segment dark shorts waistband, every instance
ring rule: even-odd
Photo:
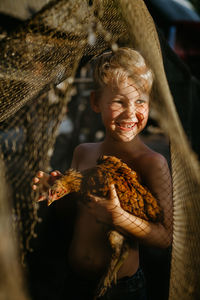
[[[116,281],[120,283],[121,282],[128,282],[132,280],[141,280],[139,279],[144,278],[144,273],[141,267],[139,267],[135,273],[131,276],[126,276],[119,279]]]

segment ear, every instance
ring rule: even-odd
[[[96,93],[94,92],[96,91],[92,91],[90,95],[90,104],[93,111],[97,113],[100,113],[101,110],[100,109],[99,104]]]

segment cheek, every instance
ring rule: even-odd
[[[121,111],[117,110],[113,110],[115,111],[111,111],[110,114],[110,115],[112,119],[116,119],[121,113]]]
[[[107,107],[106,111],[105,109],[104,111],[104,115],[103,113],[102,119],[109,121],[115,120],[121,113],[122,112],[118,109],[112,109],[114,108]]]
[[[149,112],[149,107],[145,107],[136,111],[136,115],[138,119],[138,123],[139,127],[144,127],[146,124],[148,120]]]

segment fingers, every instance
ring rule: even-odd
[[[37,189],[37,185],[38,187],[40,183],[45,186],[47,185],[47,182],[49,178],[49,174],[46,173],[42,171],[38,171],[36,175],[32,180],[33,184],[32,188],[35,189]]]
[[[44,174],[44,172],[42,171],[38,171],[38,172],[35,177],[34,177],[32,181],[33,181],[34,185],[32,185],[32,189],[35,190],[37,189],[37,185],[35,184],[39,183],[41,178],[43,178]]]
[[[110,188],[109,195],[110,193],[110,200],[115,207],[119,207],[121,206],[120,203],[119,197],[118,197],[116,189],[114,184],[111,184],[109,188]]]
[[[39,178],[38,177],[34,177],[33,180],[34,183],[38,183],[39,182]]]
[[[82,204],[90,210],[90,212],[95,211],[97,209],[97,205],[102,202],[100,201],[101,199],[94,195],[90,194],[88,194],[86,199],[83,203],[80,199],[80,203]]]
[[[115,186],[114,184],[110,184],[109,189],[110,195],[110,199],[113,199],[118,198]]]
[[[62,176],[62,174],[57,170],[50,172],[50,175],[42,171],[38,171],[35,177],[33,178],[32,183],[32,190],[36,191],[37,192],[38,190],[39,195],[38,199],[35,201],[39,202],[42,201],[47,200],[48,196],[48,189],[53,185],[56,180]]]
[[[117,199],[118,201],[118,197],[115,186],[114,184],[110,184],[109,189],[109,198],[99,197],[95,195],[91,194],[88,194],[88,199],[89,199],[95,203],[99,203],[97,202],[103,203],[108,201],[108,199],[112,200]]]
[[[44,176],[44,172],[42,171],[38,171],[36,175],[36,177],[41,178]]]
[[[35,192],[37,190],[37,186],[36,185],[32,185],[32,188]]]
[[[45,181],[45,178],[41,177],[43,178],[34,177],[32,181],[33,181],[32,189],[36,191],[38,188],[42,190],[45,190],[49,188],[49,185],[47,179]]]
[[[38,184],[40,180],[38,179],[40,178],[35,177],[33,179],[33,183],[35,184],[32,185],[32,189],[35,190],[37,189],[37,182]]]
[[[52,171],[49,176],[47,181],[50,186],[52,186],[55,182],[55,181],[61,177],[63,175],[57,170],[53,171]]]
[[[38,202],[46,200],[47,196],[46,192],[48,188],[47,181],[49,175],[45,173],[42,171],[38,171],[36,175],[32,180],[32,190],[36,192],[37,192],[36,197],[39,197],[36,200],[36,202]]]
[[[53,176],[61,176],[62,175],[60,171],[56,170],[54,171],[52,171],[51,174]]]
[[[88,194],[88,198],[90,202],[92,202],[96,203],[103,200],[103,198],[98,197],[92,194]]]

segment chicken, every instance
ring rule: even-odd
[[[76,192],[80,195],[80,199],[87,205],[88,197],[91,194],[101,197],[108,198],[111,184],[114,184],[118,195],[121,207],[126,211],[142,219],[153,222],[163,222],[163,212],[157,201],[147,188],[143,186],[139,183],[137,173],[131,169],[123,162],[119,159],[113,156],[101,156],[97,161],[97,165],[94,167],[80,172],[72,169],[70,169],[60,178],[56,182],[49,190],[48,201],[48,205],[67,194]],[[117,273],[119,269],[128,255],[129,247],[129,239],[116,231],[110,229],[108,237],[110,245],[112,249],[112,257],[107,272],[103,277],[100,282],[97,290],[96,297],[102,296],[113,281],[116,282],[117,278]]]

